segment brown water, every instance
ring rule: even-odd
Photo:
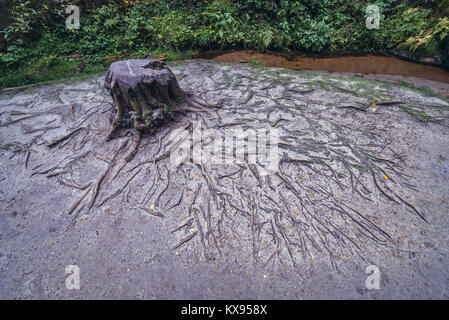
[[[406,61],[395,57],[390,57],[369,55],[361,56],[348,56],[333,58],[322,58],[298,57],[291,60],[285,58],[280,55],[259,53],[259,52],[249,50],[245,51],[238,51],[221,54],[216,52],[204,53],[200,56],[204,58],[211,58],[214,60],[222,62],[251,62],[256,61],[263,65],[271,67],[279,67],[298,70],[319,70],[333,72],[346,72],[364,74],[378,74],[399,75],[407,77],[414,77],[447,83],[449,83],[449,72],[437,67],[428,65],[424,65]]]

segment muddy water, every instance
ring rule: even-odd
[[[253,62],[272,67],[279,67],[298,70],[320,70],[332,72],[347,72],[365,74],[378,74],[401,75],[407,77],[414,77],[447,83],[449,83],[449,73],[443,69],[428,65],[423,65],[405,61],[395,57],[389,57],[368,55],[364,56],[349,56],[333,58],[322,58],[298,57],[292,60],[289,60],[279,55],[265,54],[250,50],[248,51],[238,51],[221,54],[217,52],[203,55],[206,58],[211,58],[214,60],[222,62]]]

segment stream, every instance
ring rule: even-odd
[[[316,70],[332,72],[346,72],[367,75],[369,74],[398,75],[406,77],[416,77],[449,84],[449,72],[436,66],[420,64],[403,60],[396,57],[377,56],[373,55],[333,57],[312,57],[305,55],[296,55],[288,59],[281,54],[271,53],[261,53],[253,50],[239,51],[230,51],[217,50],[199,53],[195,58],[206,58],[221,62],[230,63],[240,62],[245,63],[260,64],[269,67],[279,67],[297,70]]]

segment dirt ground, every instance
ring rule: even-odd
[[[198,60],[170,64],[182,88],[212,107],[179,115],[172,124],[150,137],[144,136],[138,145],[133,131],[125,131],[121,138],[105,142],[114,113],[111,98],[103,87],[104,76],[78,82],[69,82],[0,95],[0,299],[86,299],[101,298],[140,299],[384,299],[449,298],[449,183],[449,103],[441,91],[445,84],[388,76],[361,76],[292,70]],[[264,164],[237,158],[226,164],[205,161],[197,163],[174,163],[170,156],[179,141],[172,136],[176,129],[193,134],[198,123],[225,138],[233,129],[254,130],[278,130],[278,168],[266,172]],[[74,264],[80,269],[80,290],[69,290],[66,286],[66,268]],[[371,265],[380,269],[380,288],[371,290],[366,287],[366,268]],[[204,149],[216,139],[216,135],[201,142]],[[435,83],[435,90],[424,87]]]

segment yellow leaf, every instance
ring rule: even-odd
[[[387,175],[384,175],[383,177],[386,181],[388,179]]]

